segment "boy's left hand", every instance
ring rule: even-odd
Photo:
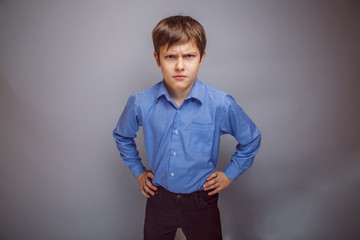
[[[232,182],[223,172],[219,171],[216,171],[210,175],[207,179],[207,181],[203,186],[204,190],[206,191],[214,189],[214,190],[208,193],[208,195],[213,195],[228,187]]]

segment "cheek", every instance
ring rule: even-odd
[[[170,72],[169,68],[164,66],[161,68],[163,75],[168,75]]]
[[[200,66],[194,66],[189,70],[194,74],[198,73],[199,67]]]

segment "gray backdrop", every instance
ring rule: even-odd
[[[220,199],[224,239],[276,240],[333,239],[360,239],[360,160],[359,146],[360,14],[360,2],[349,0],[328,1],[312,0],[198,1],[156,1],[78,0],[74,1],[8,0],[0,3],[0,240],[92,240],[141,239],[145,202],[136,181],[121,160],[112,137],[112,131],[129,95],[149,87],[161,80],[161,73],[155,63],[152,53],[151,30],[160,19],[175,14],[191,15],[202,23],[208,35],[207,54],[198,79],[233,95],[258,126],[263,135],[262,146],[253,166],[227,189],[222,192]],[[222,140],[218,166],[220,171],[227,165],[236,143],[231,136],[224,136]],[[140,154],[145,159],[143,141],[138,139]],[[184,239],[179,230],[177,239]]]

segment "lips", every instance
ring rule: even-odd
[[[176,75],[172,77],[176,78],[174,79],[181,80],[186,78],[186,76],[184,75]]]

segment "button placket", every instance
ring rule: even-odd
[[[180,114],[179,116],[180,111],[181,110],[177,109],[174,116],[173,121],[172,127],[171,146],[170,158],[169,169],[169,173],[170,181],[175,181],[175,170],[172,166],[174,165],[172,164],[173,162],[175,166],[176,158],[177,158],[179,154],[178,149],[180,138],[180,132],[178,128],[180,119]]]

